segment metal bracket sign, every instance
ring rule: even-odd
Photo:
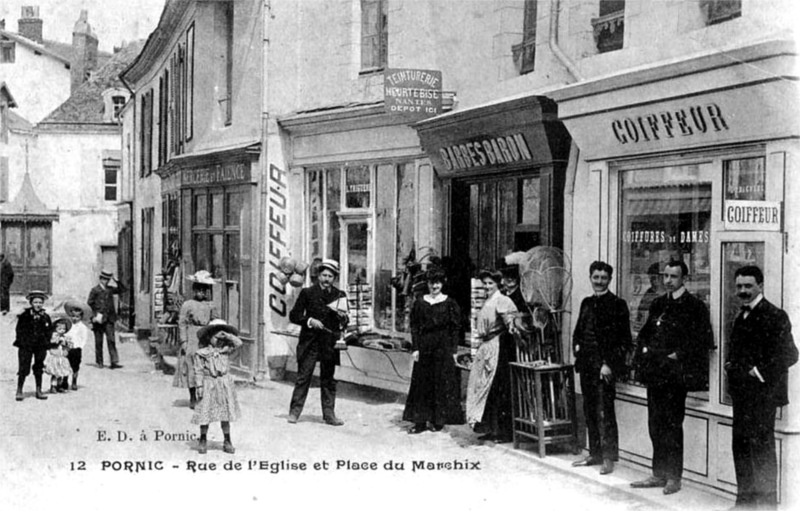
[[[435,116],[442,113],[442,71],[411,69],[386,69],[384,73],[384,101],[386,114],[401,115],[410,119],[421,119]]]

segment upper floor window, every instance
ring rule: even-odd
[[[361,70],[378,70],[387,67],[388,57],[387,8],[388,0],[361,0]]]
[[[0,41],[0,63],[15,63],[15,41]]]
[[[599,17],[592,19],[593,31],[594,36],[597,47],[599,53],[603,53],[622,49],[623,45],[625,0],[600,0],[599,9]]]
[[[119,163],[117,162],[116,164],[104,163],[104,201],[118,201],[118,191],[119,185],[118,181],[119,173]]]
[[[702,0],[700,5],[706,17],[706,24],[710,25],[724,22],[741,16],[741,0]]]
[[[525,0],[523,15],[523,38],[521,43],[512,47],[512,52],[515,65],[520,74],[525,74],[533,71],[534,67],[536,40],[536,29],[537,7],[538,0]]]
[[[113,118],[118,119],[121,112],[126,102],[125,96],[117,95],[111,97],[112,104]]]

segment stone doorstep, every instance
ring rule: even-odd
[[[677,494],[663,495],[661,488],[637,489],[630,487],[631,482],[647,478],[651,473],[646,467],[624,460],[615,463],[615,469],[612,474],[600,475],[599,466],[583,467],[572,467],[572,462],[581,459],[587,455],[585,451],[578,455],[560,453],[550,454],[543,458],[538,457],[534,443],[521,442],[521,449],[515,449],[512,444],[497,444],[496,448],[502,449],[511,454],[546,466],[567,475],[580,478],[597,483],[621,494],[637,500],[644,500],[650,503],[654,509],[673,509],[677,511],[690,511],[694,510],[713,511],[727,510],[733,506],[736,497],[686,479],[682,479],[682,489]]]

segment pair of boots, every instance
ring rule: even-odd
[[[42,375],[35,375],[36,388],[35,397],[41,400],[46,400],[47,396],[43,393],[41,389],[42,383]],[[15,397],[16,401],[22,401],[24,397],[23,394],[23,388],[26,377],[24,376],[18,376],[18,382],[17,389]]]
[[[224,437],[223,450],[225,453],[234,454],[236,450],[232,444],[230,434],[225,434]],[[207,436],[201,433],[198,445],[198,452],[201,454],[207,454]]]

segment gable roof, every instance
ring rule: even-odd
[[[32,130],[33,126],[30,122],[23,117],[12,110],[8,110],[9,129],[15,132],[24,131],[28,131]]]
[[[39,124],[60,123],[107,123],[104,119],[104,109],[103,92],[111,88],[125,88],[119,77],[121,73],[137,56],[144,45],[144,41],[136,41],[128,44],[116,53],[85,82],[63,103],[43,119]]]
[[[41,44],[16,33],[0,29],[0,38],[11,40],[32,50],[48,56],[63,63],[68,68],[70,68],[73,54],[73,48],[71,43],[66,43],[48,40],[44,40]],[[99,68],[108,62],[113,55],[107,52],[102,51],[98,51],[97,59]]]
[[[7,105],[11,108],[17,107],[16,101],[14,99],[8,87],[5,82],[0,82],[0,93],[2,93],[6,96],[7,100]]]

